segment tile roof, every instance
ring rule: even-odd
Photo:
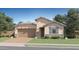
[[[46,21],[50,22],[52,21],[44,17],[40,17],[34,20],[36,21],[41,20],[41,19]]]
[[[19,23],[21,24],[17,24],[16,27],[34,27],[35,29],[36,25],[37,24],[31,23]]]

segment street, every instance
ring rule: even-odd
[[[0,46],[0,50],[79,50],[79,47],[75,46],[77,47],[70,46],[72,47],[58,47],[54,46],[44,47],[38,47],[40,46],[36,47],[31,47],[25,46],[27,47],[22,47],[10,46]]]

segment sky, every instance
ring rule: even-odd
[[[12,18],[13,18],[14,23],[17,23],[21,21],[24,22],[34,22],[35,20],[36,19],[40,17],[44,17],[50,20],[54,20],[52,19],[58,14],[59,14],[63,15],[67,13],[68,9],[66,8],[0,8],[0,12],[5,12],[5,14],[11,17]]]

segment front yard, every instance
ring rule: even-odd
[[[33,39],[27,43],[41,43],[54,44],[79,44],[79,39]]]

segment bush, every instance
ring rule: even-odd
[[[48,36],[43,37],[46,39],[59,39],[61,37],[57,36],[52,36],[50,37]]]
[[[51,37],[48,36],[43,37],[46,39],[63,39],[65,37],[61,36],[49,36]]]
[[[59,39],[61,37],[57,36],[53,36],[49,38],[53,39]]]
[[[45,36],[44,39],[48,39],[50,37]]]
[[[0,35],[0,37],[9,37],[9,35]]]

